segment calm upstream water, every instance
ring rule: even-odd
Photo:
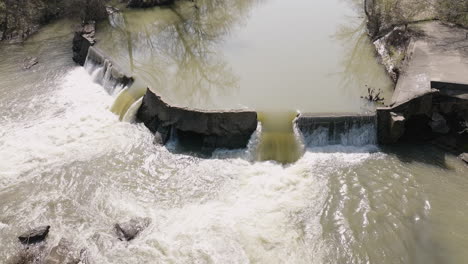
[[[71,22],[61,21],[45,28],[22,45],[0,45],[0,263],[13,263],[21,249],[16,237],[27,228],[45,224],[52,225],[44,252],[53,251],[63,238],[73,245],[70,249],[77,254],[85,249],[92,263],[432,263],[464,263],[468,256],[468,187],[467,166],[456,158],[429,146],[397,146],[385,149],[374,145],[354,146],[306,144],[296,163],[285,165],[272,161],[256,161],[261,140],[261,135],[254,135],[247,149],[235,151],[217,150],[210,159],[174,151],[178,142],[171,142],[168,147],[154,146],[152,134],[141,124],[119,121],[119,116],[112,113],[117,95],[111,94],[95,81],[95,71],[76,66],[71,60]],[[101,25],[100,45],[141,81],[130,88],[137,94],[139,89],[149,85],[174,103],[206,108],[233,107],[250,107],[266,111],[309,111],[318,112],[367,111],[369,107],[359,99],[368,85],[386,90],[388,84],[384,74],[373,58],[371,46],[363,33],[362,20],[347,1],[283,1],[277,0],[247,1],[198,1],[198,9],[188,2],[175,8],[127,12],[111,22],[115,26]],[[119,241],[113,231],[113,225],[134,217],[149,217],[153,221],[136,239],[128,243]],[[29,56],[39,57],[39,64],[29,70],[22,70],[23,59]],[[266,114],[264,119],[268,120],[275,115]]]

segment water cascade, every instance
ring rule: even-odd
[[[142,98],[146,90],[146,85],[140,82],[135,80],[127,74],[123,73],[123,71],[115,66],[113,62],[109,60],[95,48],[91,47],[88,52],[88,55],[84,67],[92,76],[93,80],[103,86],[107,92],[116,98],[111,108],[112,112],[119,116],[119,120],[130,120],[134,117],[125,117],[129,109],[138,109],[138,107],[132,107],[133,105],[138,103],[139,99]],[[136,110],[131,112],[135,114]]]
[[[296,162],[302,156],[302,149],[293,125],[293,121],[297,114],[293,112],[277,112],[275,113],[260,113],[259,117],[262,127],[262,131],[257,153],[257,159],[261,161],[274,160],[284,164]]]
[[[373,145],[377,142],[376,119],[375,114],[301,114],[296,120],[296,124],[303,137],[304,144],[311,147],[316,146],[336,145],[355,146]]]
[[[135,81],[131,86],[126,87],[119,93],[114,102],[111,108],[111,111],[119,116],[120,120],[124,121],[125,117],[129,111],[132,106],[140,101],[141,106],[141,99],[144,95],[146,90],[146,86],[139,81]],[[133,114],[137,113],[134,110]]]

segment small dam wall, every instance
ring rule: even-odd
[[[95,77],[104,88],[112,95],[119,86],[119,90],[132,85],[134,81],[133,77],[130,76],[130,74],[126,73],[122,70],[114,63],[101,51],[97,48],[92,46],[93,47],[89,47],[86,61],[84,67],[92,74],[96,68],[100,67],[101,69]]]
[[[305,113],[300,115],[296,118],[295,123],[296,127],[302,135],[305,144],[309,146],[340,145],[345,145],[360,146],[364,145],[375,144],[377,139],[376,130],[376,114],[338,113],[311,114]]]
[[[148,88],[141,101],[141,105],[137,113],[137,121],[143,122],[148,129],[155,134],[155,141],[161,144],[166,144],[171,137],[176,137],[182,145],[187,145],[209,151],[219,148],[234,149],[246,147],[252,135],[256,131],[258,123],[257,114],[255,111],[234,110],[230,111],[206,111],[175,106],[170,105],[163,100],[159,95]],[[87,55],[84,66],[94,77],[109,93],[114,95],[118,92],[117,100],[131,90],[131,86],[134,85],[134,79],[114,63],[98,48],[90,45],[87,49]],[[136,97],[134,101],[139,100]]]
[[[257,117],[257,113],[253,111],[204,111],[187,108],[172,106],[163,101],[161,97],[156,94],[149,88],[143,98],[142,104],[137,114],[137,119],[142,121],[156,136],[156,140],[160,143],[165,144],[174,133],[176,134],[181,143],[190,145],[205,150],[213,150],[217,148],[235,149],[246,147],[252,134],[256,131],[258,122]]]

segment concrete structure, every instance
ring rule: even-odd
[[[238,110],[224,111],[206,111],[175,106],[169,105],[154,91],[147,89],[140,108],[137,113],[137,119],[145,124],[155,135],[155,141],[161,144],[165,144],[169,140],[172,135],[176,135],[182,145],[187,145],[209,151],[219,148],[233,149],[246,147],[249,141],[251,136],[256,130],[258,122],[257,113],[253,111]],[[91,45],[83,45],[79,44],[80,49],[80,53],[87,52],[86,63],[86,67],[98,66],[103,67],[100,78],[103,86],[107,89],[113,89],[118,86],[130,86],[134,82],[133,77],[123,71],[116,65],[99,49]],[[88,39],[81,39],[84,43],[88,43]]]
[[[142,104],[137,114],[137,118],[143,122],[156,136],[156,140],[163,144],[167,142],[172,134],[171,132],[175,132],[180,142],[185,145],[209,151],[219,148],[233,149],[246,147],[249,141],[251,136],[256,130],[258,122],[257,117],[257,113],[253,111],[236,110],[228,111],[208,111],[172,106],[163,101],[161,97],[157,95],[150,89],[148,89],[143,99]]]
[[[411,40],[400,77],[397,83],[390,107],[384,107],[377,110],[378,138],[379,144],[390,144],[398,142],[403,138],[407,140],[431,140],[449,136],[456,141],[455,146],[461,150],[465,148],[464,141],[468,142],[468,135],[457,133],[463,129],[460,124],[468,119],[468,30],[453,26],[449,26],[439,22],[428,22],[410,26],[415,31],[419,31],[420,35]]]
[[[445,25],[440,22],[428,22],[411,26],[416,30],[420,30],[423,36],[415,38],[410,42],[406,59],[406,63],[403,67],[402,72],[397,83],[394,94],[392,98],[392,105],[400,105],[420,96],[431,93],[431,88],[441,88],[437,85],[431,85],[431,82],[441,82],[463,84],[468,84],[468,30],[456,27],[452,27]]]
[[[302,113],[294,121],[296,127],[304,138],[307,144],[318,145],[334,145],[338,144],[345,145],[364,145],[377,143],[376,140],[376,114],[342,113],[322,113],[318,114]]]

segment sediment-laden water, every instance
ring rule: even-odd
[[[353,130],[344,135],[340,145],[330,145],[319,131],[303,140],[303,155],[294,158],[295,162],[287,165],[258,158],[262,138],[260,132],[254,135],[247,149],[235,151],[217,150],[210,159],[175,151],[177,142],[172,142],[166,147],[154,145],[152,136],[142,124],[123,122],[111,111],[119,94],[105,89],[99,82],[99,69],[76,67],[71,60],[71,23],[60,22],[47,27],[21,46],[0,46],[0,194],[0,263],[11,263],[23,250],[16,237],[28,227],[49,224],[52,228],[43,252],[49,253],[62,239],[70,240],[72,252],[86,251],[91,263],[463,263],[468,257],[468,203],[466,166],[454,157],[429,146],[398,146],[380,149],[365,137],[354,141],[349,139],[372,133],[372,126]],[[151,224],[132,242],[119,241],[113,230],[114,224],[137,216],[151,218]],[[254,3],[254,8],[267,13],[282,1],[260,1]],[[38,56],[39,64],[26,71],[20,69],[26,56]],[[356,78],[362,64],[355,65],[357,58],[350,60],[351,73],[348,78]],[[162,19],[174,19],[163,11],[156,9],[142,12],[160,12]],[[306,12],[298,5],[285,12]],[[306,14],[320,14],[324,7]],[[239,1],[239,9],[249,1]],[[233,104],[250,105],[242,100]],[[320,101],[320,96],[316,95],[311,101]],[[247,18],[239,26],[250,23]],[[218,17],[223,22],[230,17]],[[266,124],[262,132],[269,133]]]

